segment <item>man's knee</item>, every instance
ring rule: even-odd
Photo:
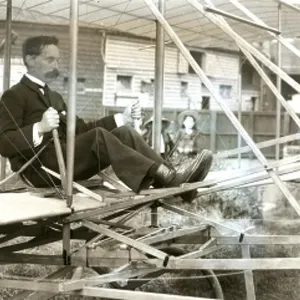
[[[109,132],[105,129],[101,127],[96,127],[90,131],[92,132],[92,133],[97,136],[100,135],[102,135]]]
[[[112,131],[113,134],[118,137],[133,136],[138,133],[135,130],[129,126],[123,125],[125,126],[118,127]]]

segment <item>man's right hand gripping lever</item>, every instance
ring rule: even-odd
[[[45,133],[49,132],[59,127],[59,123],[60,121],[58,112],[54,109],[55,108],[49,107],[44,113],[41,121],[37,123],[38,125],[38,132],[41,137],[44,133]]]

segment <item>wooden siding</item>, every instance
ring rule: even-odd
[[[231,110],[236,110],[238,109],[237,88],[237,81],[233,79],[228,78],[210,78],[211,81],[217,94],[221,97],[223,96],[220,93],[220,86],[223,85],[230,86],[232,87],[231,92],[230,98],[225,98],[223,97],[224,102],[226,103]],[[203,92],[203,96],[209,96],[210,98],[210,110],[220,110],[221,108],[217,102],[210,94],[206,87],[203,86],[202,90]]]
[[[104,91],[104,105],[126,105],[128,102],[138,98],[141,90],[141,81],[154,79],[155,55],[155,44],[140,39],[113,37],[109,36],[107,40],[106,45],[106,64]],[[188,72],[189,66],[187,62],[177,49],[171,46],[167,46],[165,53],[165,85],[164,102],[163,106],[169,108],[190,108],[201,109],[202,96],[210,96],[205,87],[202,87],[201,81],[196,74],[191,74]],[[210,78],[214,86],[217,93],[220,93],[220,85],[231,86],[230,97],[223,97],[228,106],[233,110],[238,110],[237,91],[237,82],[239,63],[239,59],[238,55],[210,50],[204,53],[202,68]],[[132,76],[132,88],[130,98],[116,96],[116,79],[118,75]],[[210,105],[210,109],[217,110],[221,108],[211,96]],[[186,96],[182,95],[181,90],[181,85],[184,81],[188,86],[188,91]],[[149,103],[153,103],[153,97],[150,97]]]
[[[123,106],[132,101],[134,101],[139,98],[139,94],[141,90],[141,81],[147,79],[154,79],[154,70],[126,69],[116,69],[107,67],[105,71],[104,92],[103,99],[104,97],[104,105],[111,106],[115,105],[119,106]],[[199,78],[190,78],[193,76],[183,75],[181,76],[176,73],[166,73],[165,76],[164,107],[175,108],[188,107],[188,97],[181,97],[181,82],[188,82],[189,86],[189,93],[193,103],[198,102],[198,109],[200,108],[201,90],[201,83]],[[117,75],[132,76],[132,92],[131,97],[116,97],[116,79]],[[149,96],[149,106],[153,106],[153,96]]]
[[[207,77],[208,76],[210,76],[216,78],[228,78],[232,79],[237,80],[239,67],[239,57],[240,56],[227,53],[207,51],[205,54],[204,64],[203,68],[205,69]]]
[[[103,115],[102,102],[103,74],[104,65],[101,54],[102,35],[96,29],[91,29],[79,28],[78,59],[78,78],[84,80],[84,86],[78,86],[77,103],[77,114],[88,120],[97,118]],[[65,26],[48,25],[24,23],[18,23],[14,22],[12,28],[17,32],[19,36],[15,44],[12,48],[12,59],[22,60],[22,44],[27,37],[39,35],[56,35],[59,39],[59,44],[61,60],[60,70],[61,74],[57,80],[51,84],[51,87],[61,93],[66,101],[68,96],[67,85],[64,78],[68,78],[68,69],[70,52],[69,47],[69,28]],[[4,37],[5,24],[0,21],[0,36]]]
[[[105,58],[106,62],[104,90],[104,105],[124,105],[133,99],[133,101],[139,97],[141,90],[141,81],[146,80],[154,80],[155,60],[155,49],[154,44],[141,40],[129,40],[113,37],[108,37],[106,45],[106,51]],[[165,78],[164,107],[175,108],[184,107],[188,107],[189,101],[200,103],[201,95],[201,83],[198,77],[186,74],[188,68],[188,64],[183,58],[179,56],[179,51],[173,47],[166,47],[165,56]],[[130,97],[123,96],[121,97],[116,96],[116,79],[118,75],[128,76],[132,76],[132,88]],[[188,82],[190,101],[187,97],[181,96],[181,82]],[[153,106],[153,96],[149,96],[149,106]]]
[[[155,65],[155,43],[144,42],[143,40],[123,40],[125,39],[110,36],[107,40],[106,47],[106,62],[108,68],[114,68],[120,70],[128,69],[141,70],[150,70],[154,71]],[[173,47],[166,47],[165,54],[165,73],[177,73],[178,50]]]

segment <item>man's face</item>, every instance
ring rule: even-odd
[[[183,122],[184,125],[186,129],[192,129],[194,127],[195,123],[194,119],[192,118],[194,117],[188,116],[187,116]]]
[[[29,71],[29,73],[36,77],[44,82],[48,83],[56,79],[59,75],[59,50],[57,46],[53,45],[46,45],[39,56],[28,56],[27,62]]]

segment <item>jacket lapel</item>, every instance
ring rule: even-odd
[[[21,83],[25,85],[29,88],[34,91],[38,94],[40,100],[45,104],[48,109],[50,106],[49,100],[43,95],[39,88],[41,87],[37,84],[31,81],[28,77],[24,75],[21,80]]]

